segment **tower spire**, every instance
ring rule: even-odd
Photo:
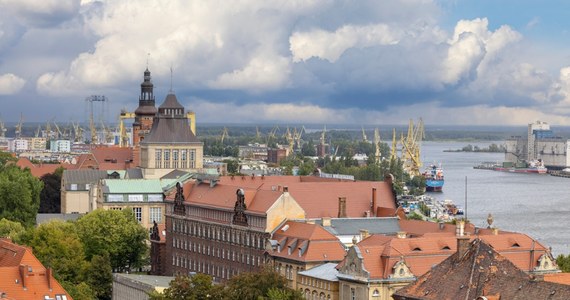
[[[171,75],[170,86],[170,91],[168,92],[173,93],[172,82],[173,84],[173,69],[171,64],[170,71]]]

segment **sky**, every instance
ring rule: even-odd
[[[16,123],[22,115],[24,122],[42,122],[52,119],[59,122],[86,121],[90,108],[87,99],[92,95],[106,96],[107,101],[93,105],[105,121],[116,122],[121,109],[136,110],[144,70],[149,67],[159,106],[171,89],[186,108],[195,112],[198,123],[290,124],[358,124],[362,125],[407,124],[409,119],[422,118],[426,125],[523,125],[539,120],[558,125],[570,126],[570,1],[492,0],[344,0],[237,1],[146,0],[96,1],[92,0],[0,0],[0,120]]]

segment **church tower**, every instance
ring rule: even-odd
[[[144,72],[144,80],[141,84],[141,93],[139,97],[139,105],[135,112],[135,119],[133,125],[133,146],[138,147],[140,143],[150,131],[152,127],[153,121],[158,109],[155,106],[155,99],[153,91],[154,87],[151,78],[151,73],[147,68]]]

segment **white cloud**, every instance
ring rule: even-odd
[[[290,38],[290,48],[293,55],[293,62],[303,61],[313,57],[324,59],[334,63],[348,48],[360,48],[381,45],[389,45],[398,43],[399,37],[401,34],[397,28],[391,28],[385,24],[376,24],[364,26],[345,25],[333,32],[317,29],[312,30],[308,32],[294,32]]]
[[[41,27],[42,26],[52,26],[68,20],[74,17],[78,13],[80,5],[80,0],[44,0],[40,1],[32,0],[0,0],[0,6],[2,10],[7,11],[15,15],[18,20],[28,25]]]
[[[26,81],[23,79],[11,73],[6,74],[0,75],[0,95],[10,95],[18,93],[24,86]]]

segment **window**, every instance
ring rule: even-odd
[[[90,184],[86,184],[85,187],[86,190],[90,190]]]
[[[177,169],[178,167],[178,161],[179,159],[178,152],[179,154],[178,150],[172,150],[173,164],[173,168]]]
[[[163,195],[161,194],[150,194],[147,196],[148,202],[162,202],[163,200]]]
[[[170,168],[170,150],[164,150],[164,168]]]
[[[122,194],[110,194],[108,195],[107,196],[107,202],[123,202],[124,200],[124,198]]]
[[[155,221],[158,223],[161,223],[162,217],[162,208],[160,207],[150,207],[150,214],[149,212],[150,217],[150,221],[151,223]]]
[[[142,208],[140,207],[133,207],[132,209],[134,214],[135,214],[136,219],[140,222],[142,221]]]
[[[144,199],[142,194],[137,194],[139,195],[128,195],[128,201],[131,202],[143,202]]]
[[[78,187],[77,184],[71,184],[70,189],[70,190],[75,191],[76,191]]]
[[[187,150],[180,150],[181,156],[181,168],[183,168],[183,169],[187,167]]]
[[[155,168],[162,168],[162,150],[160,149],[156,149],[155,152]]]
[[[380,295],[378,288],[377,290],[376,288],[373,292],[372,296],[375,297],[379,297]]]
[[[187,151],[189,151],[190,168],[195,168],[196,151],[195,149],[191,149]]]

